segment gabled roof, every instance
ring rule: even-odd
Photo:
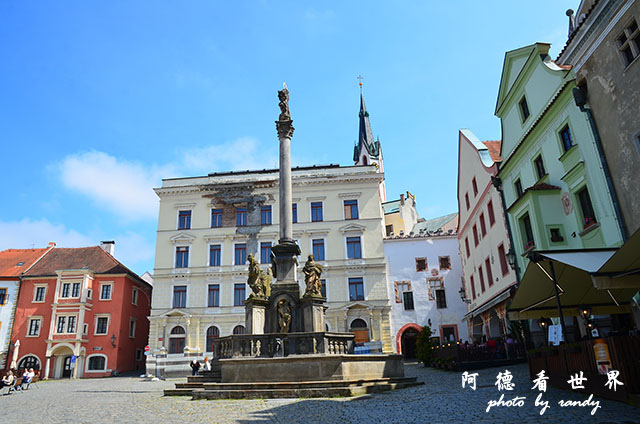
[[[374,140],[371,128],[368,110],[367,112],[362,92],[360,98],[359,125],[359,133],[358,142],[354,149],[354,162],[358,163],[362,149],[365,148],[368,152],[370,157],[377,159],[380,154],[380,144],[379,140]]]
[[[482,141],[482,145],[483,143],[487,148],[491,158],[493,162],[498,163],[502,161],[502,158],[500,154],[502,141],[501,140],[497,140],[495,141]]]
[[[499,111],[512,88],[517,82],[522,75],[525,68],[530,59],[537,55],[547,55],[551,45],[547,43],[537,43],[506,52],[502,72],[495,112],[496,116],[500,116]]]
[[[412,230],[414,234],[418,234],[421,230],[424,232],[436,232],[441,229],[448,223],[455,219],[458,214],[459,213],[455,212],[447,215],[416,223]]]
[[[99,246],[91,246],[93,247],[73,248],[54,248],[41,260],[28,271],[24,276],[57,276],[56,271],[60,270],[81,269],[87,269],[99,274],[127,274],[146,284],[149,284],[142,279]]]
[[[15,277],[19,276],[25,272],[45,254],[50,248],[38,248],[36,249],[9,249],[0,252],[0,277]]]

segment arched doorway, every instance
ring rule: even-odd
[[[355,334],[354,343],[364,343],[369,341],[369,333],[367,323],[363,319],[357,318],[352,321],[350,325],[350,331]]]
[[[169,354],[183,353],[185,346],[185,340],[186,334],[185,329],[181,326],[176,326],[171,329],[169,340]]]
[[[401,340],[401,352],[405,358],[416,358],[416,346],[417,338],[419,333],[414,327],[408,328],[402,333]]]
[[[206,336],[206,352],[213,352],[213,346],[215,339],[217,339],[220,335],[219,329],[215,326],[211,326],[207,329]]]
[[[73,351],[71,347],[66,344],[55,346],[52,352],[53,360],[53,379],[70,378],[73,373],[73,369],[76,365],[75,362],[72,366],[72,361]]]
[[[473,331],[472,336],[473,342],[480,343],[482,343],[483,339],[483,330],[484,324],[482,318],[478,315],[477,315],[473,317]]]
[[[233,330],[233,334],[236,335],[240,335],[245,334],[246,330],[246,328],[242,325],[237,325]]]
[[[495,338],[503,336],[501,321],[494,309],[491,308],[489,316],[490,316],[489,321],[489,332],[490,334],[488,338]]]

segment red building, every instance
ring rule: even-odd
[[[101,377],[133,370],[144,370],[144,348],[147,343],[149,326],[147,318],[150,311],[151,285],[127,268],[106,251],[113,248],[113,242],[107,242],[100,246],[81,248],[54,248],[23,275],[19,295],[12,335],[12,343],[20,341],[18,367],[33,367],[43,370],[42,378],[89,377]]]

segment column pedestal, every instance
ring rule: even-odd
[[[300,304],[300,309],[303,315],[304,331],[307,332],[326,332],[325,317],[325,311],[327,307],[324,304],[327,299],[320,297],[316,297],[306,296],[301,299]]]
[[[261,299],[249,298],[244,302],[245,306],[245,326],[248,334],[265,334],[265,311],[269,304],[268,300]]]

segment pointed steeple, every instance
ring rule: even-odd
[[[365,149],[370,160],[371,159],[379,159],[380,151],[380,145],[379,141],[375,141],[372,133],[368,110],[367,112],[362,89],[362,83],[360,83],[361,92],[360,97],[359,126],[359,133],[358,142],[354,149],[354,162],[357,164],[364,164],[360,162],[362,150]]]

